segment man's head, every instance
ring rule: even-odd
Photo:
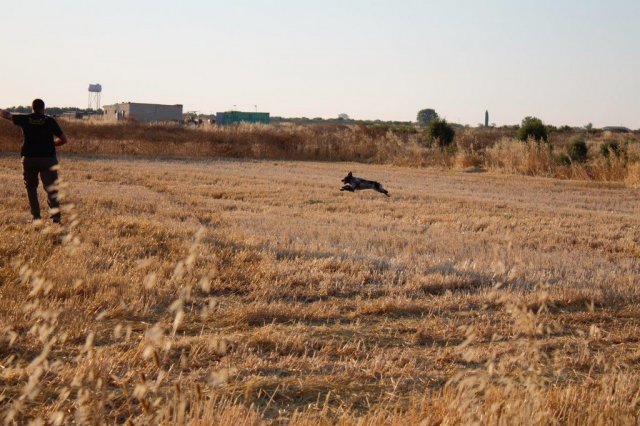
[[[45,104],[43,100],[41,99],[34,99],[32,103],[32,108],[35,113],[44,113],[45,109]]]

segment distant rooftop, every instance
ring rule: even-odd
[[[602,130],[614,132],[631,132],[632,130],[624,126],[604,126],[606,127],[602,127]]]
[[[183,106],[183,104],[166,104],[152,103],[136,102],[132,102],[129,101],[125,102],[118,102],[112,105],[130,104],[141,105],[162,105],[179,106]]]

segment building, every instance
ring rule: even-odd
[[[67,111],[62,113],[60,117],[67,120],[77,120],[82,119],[89,114],[85,113],[87,112],[77,110],[75,111]]]
[[[270,120],[270,116],[269,113],[257,112],[250,112],[230,111],[225,112],[220,112],[216,113],[216,120],[215,118],[216,125],[224,125],[237,124],[242,122],[253,123],[269,124]]]
[[[133,120],[143,122],[177,121],[178,122],[182,120],[183,108],[182,104],[170,105],[138,103],[127,102],[103,106],[104,112],[104,121]]]

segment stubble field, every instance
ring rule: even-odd
[[[0,176],[4,184],[0,224],[0,417],[11,425],[39,419],[49,423],[282,424],[398,424],[515,423],[624,424],[637,422],[640,408],[640,190],[617,184],[342,163],[251,161],[204,161],[63,157],[64,227],[31,226],[19,161],[14,154],[0,157]],[[340,193],[340,179],[350,170],[359,176],[381,181],[392,195],[389,199],[375,192]]]

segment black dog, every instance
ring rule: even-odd
[[[382,193],[388,197],[390,197],[387,190],[385,190],[379,182],[367,180],[356,177],[353,176],[351,171],[347,176],[341,180],[345,185],[339,190],[344,191],[349,191],[353,192],[359,190],[372,189],[378,192]]]

